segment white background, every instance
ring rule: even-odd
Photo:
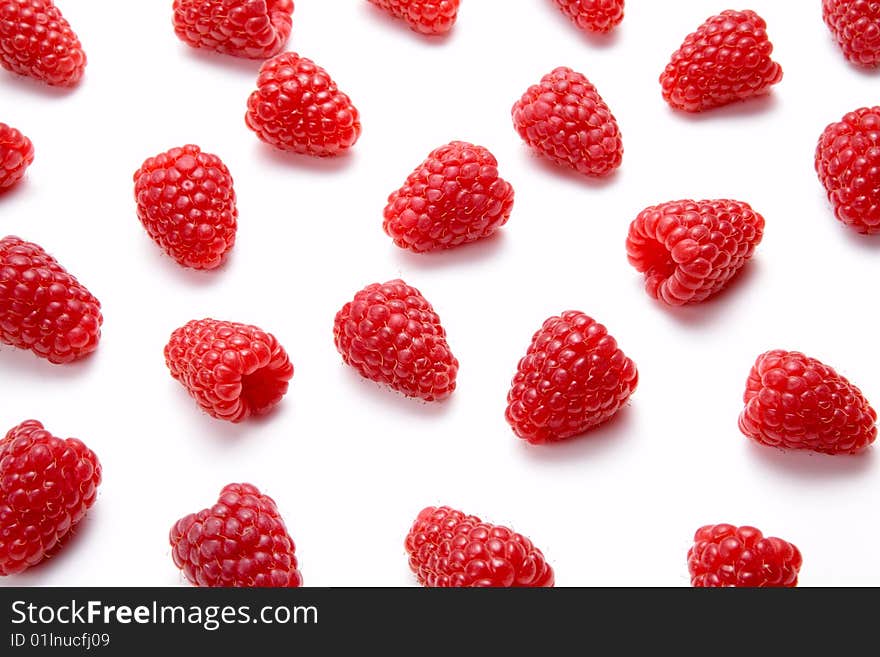
[[[415,586],[403,547],[404,536],[421,507],[445,503],[523,532],[543,550],[561,585],[687,585],[686,552],[695,529],[706,523],[751,524],[796,543],[803,552],[802,585],[878,585],[880,466],[875,447],[855,458],[779,452],[752,444],[736,429],[746,375],[759,352],[776,347],[802,350],[837,368],[874,400],[880,399],[875,291],[880,240],[858,236],[835,221],[813,168],[813,151],[822,128],[852,109],[880,102],[878,77],[848,65],[822,22],[820,2],[750,1],[764,19],[786,76],[767,98],[695,116],[673,112],[662,100],[657,76],[685,36],[726,2],[628,0],[626,20],[609,39],[582,35],[549,0],[464,2],[451,36],[433,40],[419,36],[363,0],[298,0],[289,47],[323,65],[362,112],[363,136],[349,155],[329,161],[275,153],[246,128],[242,115],[260,63],[193,50],[176,39],[171,26],[171,1],[114,3],[58,0],[90,57],[83,84],[69,93],[0,72],[0,120],[20,128],[35,143],[36,159],[22,185],[0,198],[0,231],[40,243],[103,301],[104,335],[94,356],[73,366],[57,366],[9,347],[0,348],[1,428],[34,417],[59,436],[78,436],[97,452],[105,470],[98,501],[59,555],[2,585],[185,585],[171,558],[166,533],[177,518],[212,504],[223,484],[250,481],[276,500],[296,544],[306,585]],[[642,378],[629,406],[612,424],[564,444],[533,448],[514,436],[503,417],[509,381],[534,332],[546,317],[571,307],[603,321],[638,367]],[[724,295],[698,306],[670,310],[649,299],[623,251],[628,224],[644,206],[672,199],[723,197],[746,200],[767,218],[766,235],[753,261]],[[421,290],[438,311],[461,365],[457,390],[447,404],[426,405],[376,386],[342,364],[331,339],[334,313],[364,285],[400,276]],[[384,199],[433,148],[456,138],[488,146],[517,192],[512,218],[496,238],[448,253],[417,255],[397,249],[381,229]],[[181,269],[151,242],[136,218],[131,176],[146,157],[187,142],[222,156],[234,176],[240,211],[238,241],[227,267],[207,274]],[[297,368],[289,393],[269,418],[232,426],[204,415],[167,372],[161,350],[174,327],[207,316],[256,324],[278,336]],[[625,148],[623,167],[608,180],[595,181],[546,164],[528,151],[511,126],[510,107],[526,87],[560,64],[588,75],[620,122]]]

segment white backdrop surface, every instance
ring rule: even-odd
[[[307,586],[414,586],[401,542],[422,506],[448,504],[527,534],[544,552],[562,585],[688,585],[685,554],[696,527],[709,523],[751,524],[798,544],[804,556],[802,585],[878,585],[880,465],[875,446],[856,458],[787,453],[752,445],[736,429],[746,375],[759,352],[776,347],[801,350],[834,366],[880,404],[875,282],[880,241],[856,235],[835,221],[813,169],[813,151],[823,127],[859,106],[880,104],[880,76],[853,69],[838,51],[821,19],[821,2],[750,1],[765,20],[785,77],[766,98],[694,116],[673,112],[662,100],[657,77],[686,34],[727,5],[709,0],[628,0],[625,21],[610,38],[584,36],[547,0],[463,1],[457,25],[447,39],[427,40],[362,0],[298,0],[289,47],[324,66],[361,111],[364,134],[348,157],[318,161],[271,151],[246,128],[242,115],[260,63],[193,50],[176,39],[170,23],[171,2],[57,0],[90,57],[85,79],[73,92],[57,91],[5,73],[0,76],[0,118],[32,138],[37,155],[23,185],[0,198],[0,231],[42,244],[102,300],[105,319],[101,348],[81,364],[59,367],[8,347],[0,348],[1,429],[33,416],[58,436],[78,436],[97,452],[105,470],[98,500],[64,551],[37,567],[0,585],[186,585],[172,562],[166,533],[178,517],[212,504],[225,483],[248,480],[275,498],[293,536]],[[507,388],[532,334],[546,317],[576,308],[604,323],[638,365],[641,380],[628,408],[608,426],[563,444],[535,448],[516,438],[503,419]],[[629,222],[647,205],[677,198],[728,198],[746,200],[767,219],[765,239],[742,275],[716,300],[677,310],[665,309],[644,294],[641,277],[626,261],[624,242]],[[332,341],[333,315],[361,286],[397,277],[421,289],[439,313],[461,365],[457,390],[447,403],[426,406],[362,380],[341,362]],[[447,253],[420,256],[397,249],[380,229],[385,198],[432,149],[455,138],[488,146],[517,193],[512,218],[496,238]],[[131,176],[146,157],[187,142],[222,156],[234,176],[240,211],[238,241],[227,266],[210,274],[182,270],[150,241],[136,218]],[[289,393],[274,414],[233,426],[203,415],[165,368],[161,350],[174,327],[205,315],[256,324],[278,336],[297,368]],[[523,145],[511,125],[510,106],[528,86],[560,64],[580,70],[596,85],[620,123],[625,149],[623,166],[613,177],[597,182],[544,163]]]

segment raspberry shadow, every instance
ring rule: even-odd
[[[354,368],[339,362],[339,382],[349,390],[351,395],[367,399],[371,403],[380,408],[380,412],[398,415],[405,413],[408,418],[423,418],[428,422],[434,418],[448,414],[456,400],[456,391],[444,400],[428,402],[417,398],[409,397],[383,384],[363,378]]]
[[[722,321],[725,315],[736,312],[736,306],[745,289],[754,286],[760,276],[763,265],[760,260],[760,252],[754,258],[750,259],[718,293],[701,302],[679,306],[670,306],[659,300],[648,298],[648,302],[652,304],[658,312],[666,314],[671,317],[678,323],[689,327],[698,328],[714,322]],[[641,289],[641,294],[647,296],[644,287],[644,281],[640,278],[638,282]]]
[[[270,166],[284,166],[292,169],[296,169],[330,173],[345,171],[355,165],[357,158],[357,154],[353,148],[334,156],[320,157],[284,151],[259,141],[255,146],[257,160]]]
[[[489,236],[476,241],[449,249],[437,250],[424,253],[417,253],[396,246],[392,244],[389,248],[393,250],[400,269],[404,271],[413,270],[425,271],[446,268],[455,268],[470,265],[479,266],[484,262],[500,256],[507,240],[505,236],[505,226]]]
[[[666,109],[668,115],[696,123],[718,120],[722,121],[739,120],[748,121],[754,116],[772,113],[779,110],[780,103],[775,91],[771,90],[763,95],[743,100],[735,101],[727,105],[697,112],[690,112],[674,109],[667,104]]]
[[[0,85],[0,94],[5,96],[8,88],[10,94],[19,92],[24,93],[29,93],[47,98],[60,99],[71,95],[87,83],[88,72],[80,82],[73,86],[65,86],[51,85],[27,76],[21,75],[4,70],[0,70],[0,77],[3,81]]]
[[[557,468],[559,463],[568,462],[574,459],[592,459],[612,450],[631,450],[632,446],[627,442],[627,435],[634,431],[636,424],[636,416],[631,404],[638,403],[636,398],[621,409],[608,421],[579,435],[561,441],[548,443],[541,445],[533,445],[519,439],[509,431],[509,439],[520,442],[520,450],[526,458],[541,463],[547,463]],[[636,389],[634,397],[639,393]]]
[[[801,450],[789,450],[762,445],[742,436],[740,437],[748,443],[745,447],[750,461],[759,469],[767,470],[769,476],[777,476],[781,474],[796,479],[807,480],[864,477],[872,476],[872,470],[876,457],[874,453],[876,446],[870,445],[857,454],[847,455],[842,454],[830,455]]]

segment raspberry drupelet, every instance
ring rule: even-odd
[[[228,484],[221,490],[218,500],[213,506],[183,517],[174,524],[169,533],[173,561],[190,583],[202,587],[300,587],[303,583],[295,551],[295,546],[273,499],[250,484]]]
[[[459,7],[460,0],[368,0],[373,4],[386,11],[394,17],[403,20],[411,29],[424,35],[434,36],[448,33],[455,24]]]
[[[815,168],[824,187],[837,219],[857,232],[864,234],[880,234],[880,106],[860,108],[845,115],[842,119],[827,126],[820,137],[815,154]]]
[[[194,48],[202,48],[229,55],[254,59],[265,59],[280,53],[291,34],[294,5],[293,0],[173,0],[173,23],[176,35],[185,43]]]
[[[738,527],[727,524],[706,525],[696,531],[693,544],[688,551],[687,560],[692,586],[697,588],[712,587],[796,587],[802,562],[801,553],[795,545],[777,537],[764,537],[761,531],[749,526]]]
[[[30,77],[53,86],[72,86],[77,84],[83,75],[87,59],[77,36],[52,0],[0,0],[0,65],[14,73]]]
[[[5,189],[10,187],[22,179],[27,169],[34,160],[34,148],[32,142],[18,130],[0,122],[0,194]]]
[[[134,175],[134,191],[139,219],[149,235],[166,253],[182,266],[197,269],[214,269],[220,266],[235,243],[238,213],[232,177],[227,167],[218,156],[204,152],[197,145],[184,145],[147,159]]]
[[[454,141],[432,151],[428,156],[408,177],[404,185],[389,196],[384,212],[383,228],[397,246],[416,252],[425,252],[452,248],[490,236],[506,223],[513,209],[514,191],[510,184],[499,176],[496,159],[486,148],[461,141]]]
[[[635,363],[625,355],[604,326],[580,311],[565,311],[561,315],[548,318],[534,335],[526,354],[519,362],[508,393],[505,417],[517,436],[533,444],[540,444],[559,441],[578,435],[609,420],[625,405],[638,384],[638,373]]]
[[[98,347],[103,319],[100,302],[53,258],[38,245],[13,236],[8,236],[0,240],[0,341],[15,347],[29,350],[55,364],[68,363],[88,355]]]
[[[877,414],[859,389],[829,366],[800,352],[777,349],[763,353],[757,359],[748,376],[743,399],[745,406],[739,418],[739,427],[743,434],[760,444],[773,447],[808,450],[828,454],[850,454],[860,451],[875,441],[877,433],[876,424]]]
[[[624,19],[624,0],[553,0],[559,9],[580,29],[588,32],[599,33],[606,33],[611,31]]]
[[[675,109],[691,112],[699,112],[762,95],[783,79],[782,67],[771,59],[773,47],[767,36],[766,22],[752,10],[741,11],[727,10],[706,20],[695,32],[688,35],[660,76],[663,98]]]
[[[426,507],[419,514],[404,541],[411,569],[424,587],[553,587],[554,573],[541,551],[527,538],[506,527],[487,523],[449,507]]]
[[[286,352],[273,335],[253,325],[210,319],[191,321],[173,332],[164,350],[166,362],[172,376],[180,382],[202,409],[212,417],[236,423],[251,417],[265,414],[278,404],[287,391],[295,370]]]
[[[352,300],[344,305],[334,319],[334,342],[345,363],[355,368],[364,378],[384,384],[406,396],[419,398],[425,401],[439,401],[449,396],[455,388],[459,363],[452,353],[446,339],[446,333],[436,312],[420,291],[399,279],[381,283],[373,283],[358,291]]]
[[[637,270],[645,275],[645,286],[649,295],[669,305],[675,306],[700,302],[718,293],[743,267],[752,256],[763,235],[765,220],[745,202],[724,199],[695,201],[691,200],[672,201],[649,207],[642,211],[631,224],[626,241],[627,259]]]
[[[512,107],[513,125],[524,141],[539,154],[557,164],[590,176],[606,176],[619,167],[622,161],[623,147],[620,131],[616,120],[595,87],[584,75],[566,67],[558,67],[543,77],[539,83],[530,87]]]
[[[852,63],[869,68],[880,65],[880,3],[875,0],[823,0],[823,18],[846,58]]]
[[[101,466],[96,456],[83,442],[74,438],[60,439],[48,432],[38,420],[28,420],[9,430],[0,443],[0,576],[13,575],[35,565],[58,550],[95,501],[102,474]]]
[[[262,141],[281,150],[319,157],[339,155],[353,146],[360,136],[361,126],[358,112],[347,95],[339,90],[336,84],[326,71],[309,59],[288,51],[262,63],[257,81],[257,89],[251,93],[247,101],[246,123]]]

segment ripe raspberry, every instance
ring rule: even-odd
[[[238,214],[232,178],[227,168],[218,156],[202,152],[198,146],[186,145],[147,159],[134,176],[138,216],[150,236],[166,253],[183,266],[198,269],[213,269],[220,266],[235,242]]]
[[[840,121],[827,126],[819,140],[815,157],[815,167],[838,219],[858,232],[866,234],[880,233],[880,106],[862,108],[849,113]]]
[[[458,363],[446,342],[446,334],[434,309],[418,290],[397,279],[382,284],[374,283],[361,290],[336,314],[334,324],[334,342],[345,363],[355,368],[363,377],[384,384],[408,396],[430,401],[440,400],[450,395],[455,388]]]
[[[691,112],[698,112],[765,94],[771,86],[780,82],[783,76],[782,67],[771,59],[773,47],[767,36],[765,21],[752,10],[740,11],[727,10],[708,19],[695,32],[688,35],[660,76],[663,97],[673,108]]]
[[[553,587],[555,574],[540,550],[533,546],[530,540],[506,527],[484,523],[479,518],[445,507],[427,507],[420,512],[405,540],[405,547],[409,555],[410,567],[422,585],[428,587]]]
[[[598,33],[604,33],[609,32],[623,20],[624,14],[624,0],[554,0],[559,9],[579,28],[586,31]]]
[[[280,53],[291,32],[294,4],[292,0],[173,0],[173,21],[175,32],[180,39],[192,47],[213,50],[224,54],[255,59],[265,59]]]
[[[411,173],[402,187],[390,195],[384,213],[383,228],[397,246],[419,252],[451,248],[487,237],[507,222],[513,207],[514,191],[511,185],[499,176],[495,157],[485,148],[461,141],[454,141],[432,151],[424,162]]]
[[[802,561],[801,554],[796,546],[776,537],[764,537],[761,531],[751,526],[736,527],[728,524],[702,526],[695,534],[694,545],[688,550],[688,564],[692,587],[796,587]]]
[[[746,203],[732,200],[684,200],[664,203],[644,209],[631,224],[626,241],[627,259],[640,272],[645,274],[646,291],[653,297],[673,306],[699,302],[719,292],[749,260],[763,236],[764,218]]]
[[[72,86],[81,79],[87,62],[87,58],[75,33],[51,0],[0,0],[0,65],[12,72],[31,77],[51,85]]]
[[[618,348],[617,343],[604,326],[580,311],[567,311],[558,316],[549,317],[534,335],[526,354],[520,361],[507,398],[506,419],[518,436],[533,444],[540,444],[558,441],[580,434],[610,419],[627,401],[637,386],[638,376],[636,365]]]
[[[101,467],[95,454],[76,438],[61,439],[53,436],[37,420],[27,420],[10,430],[0,442],[0,576],[17,574],[40,562],[56,549],[93,504],[101,478]]]
[[[453,26],[456,21],[460,0],[368,0],[373,4],[388,12],[396,18],[404,20],[409,26],[413,30],[426,35],[439,35],[447,33]]]
[[[253,416],[265,414],[279,402],[287,391],[294,369],[287,354],[275,337],[255,326],[211,319],[191,320],[173,332],[164,350],[165,359],[172,376],[182,384],[203,410],[213,417],[236,423]]]
[[[847,59],[853,63],[868,67],[880,65],[880,3],[875,0],[823,0],[823,17]]]
[[[34,149],[31,141],[18,130],[0,122],[0,192],[16,183],[23,177],[28,166],[34,161]]]
[[[325,70],[310,60],[288,51],[268,60],[261,66],[257,82],[257,88],[249,97],[245,123],[265,142],[282,150],[321,157],[337,155],[354,145],[361,133],[359,114],[347,95],[339,91],[336,84]]]
[[[583,174],[595,176],[607,175],[622,164],[623,147],[618,124],[596,89],[585,76],[566,67],[559,67],[543,77],[539,84],[531,86],[513,106],[512,113],[515,128],[528,145],[557,164],[570,167]]]
[[[780,350],[773,350],[760,355],[749,373],[744,394],[745,407],[739,418],[739,427],[743,434],[761,444],[773,447],[810,450],[827,454],[855,453],[875,441],[877,430],[875,424],[877,415],[859,389],[830,367],[799,352]]]
[[[192,584],[203,587],[300,587],[303,581],[295,554],[295,545],[272,498],[261,493],[254,485],[246,484],[228,484],[221,491],[217,503],[194,514],[190,514],[177,521],[171,529],[169,535],[174,563]]]
[[[0,240],[0,341],[18,348],[28,349],[53,363],[67,363],[87,355],[97,348],[101,333],[100,328],[103,320],[100,302],[53,258],[37,245],[13,236],[8,236]]]

